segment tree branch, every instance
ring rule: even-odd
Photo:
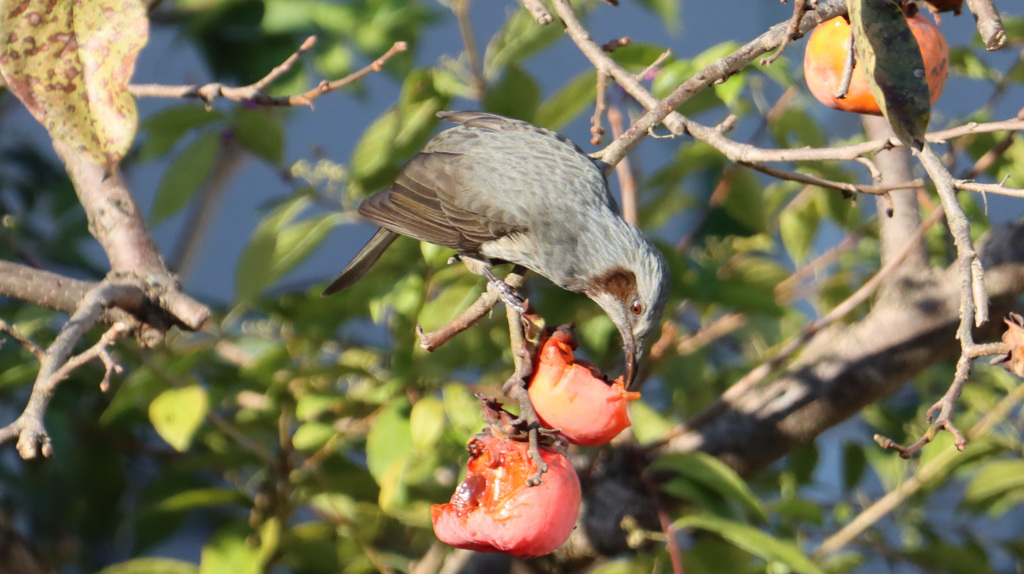
[[[218,97],[237,102],[250,102],[263,106],[294,106],[303,105],[312,107],[313,100],[325,94],[355,82],[370,74],[381,70],[386,62],[396,54],[408,49],[407,42],[397,42],[384,54],[365,67],[343,78],[329,82],[324,80],[316,87],[298,95],[274,97],[265,93],[264,89],[271,83],[289,70],[303,53],[312,48],[316,40],[316,36],[310,36],[291,56],[258,81],[247,86],[237,87],[226,86],[218,82],[201,85],[184,85],[174,86],[147,84],[129,86],[129,90],[135,97],[184,98],[194,98],[202,100],[208,108]]]
[[[128,326],[122,323],[115,323],[95,345],[77,357],[71,358],[72,350],[79,339],[97,323],[103,310],[116,305],[135,307],[141,305],[142,293],[136,286],[120,284],[105,281],[90,290],[82,300],[76,311],[64,325],[56,338],[47,349],[41,361],[40,368],[28,402],[23,412],[16,420],[0,430],[0,444],[18,436],[17,448],[23,459],[30,459],[40,455],[50,458],[53,454],[53,448],[43,422],[46,409],[58,385],[77,367],[94,358],[103,358],[107,369],[106,381],[112,366],[104,356],[107,347],[128,331]]]

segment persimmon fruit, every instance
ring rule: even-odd
[[[817,26],[808,39],[804,61],[804,75],[808,87],[817,100],[830,108],[864,114],[883,115],[870,89],[862,65],[857,65],[854,69],[847,95],[844,99],[835,98],[850,45],[851,24],[842,16],[827,21]],[[935,25],[918,13],[907,19],[909,27],[917,41],[924,62],[931,103],[934,104],[943,90],[948,73],[948,47],[944,37]]]
[[[527,443],[510,439],[497,433],[489,432],[472,437],[468,444],[470,455],[466,477],[457,488],[449,503],[432,505],[431,512],[434,531],[439,540],[455,547],[482,552],[501,552],[522,558],[536,557],[552,552],[567,540],[576,523],[580,511],[581,491],[578,476],[564,454],[540,447],[541,458],[549,466],[540,484],[531,487],[527,480],[536,473],[537,466],[529,456]]]
[[[542,343],[532,378],[528,387],[528,394],[541,423],[548,428],[558,429],[569,442],[582,446],[592,446],[607,443],[630,425],[626,403],[640,397],[640,393],[626,391],[621,378],[609,384],[594,365],[574,358],[573,350],[576,344],[570,331],[566,328],[559,328]]]

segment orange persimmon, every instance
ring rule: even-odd
[[[836,17],[817,26],[809,37],[805,53],[804,66],[805,81],[815,98],[830,108],[864,114],[882,115],[881,111],[869,87],[863,67],[859,65],[854,68],[847,95],[844,99],[835,98],[850,45],[851,24],[843,17]],[[943,90],[948,73],[948,48],[944,37],[934,24],[918,13],[907,19],[910,29],[918,43],[925,67],[931,102],[935,102]]]

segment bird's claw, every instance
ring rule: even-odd
[[[526,301],[514,288],[504,281],[495,276],[489,267],[484,267],[483,271],[489,281],[489,285],[496,291],[506,306],[514,309],[521,314],[527,313]]]

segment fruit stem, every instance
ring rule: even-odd
[[[835,97],[837,99],[845,99],[849,91],[851,81],[854,69],[856,65],[856,58],[854,48],[854,40],[852,30],[848,41],[846,58]]]

